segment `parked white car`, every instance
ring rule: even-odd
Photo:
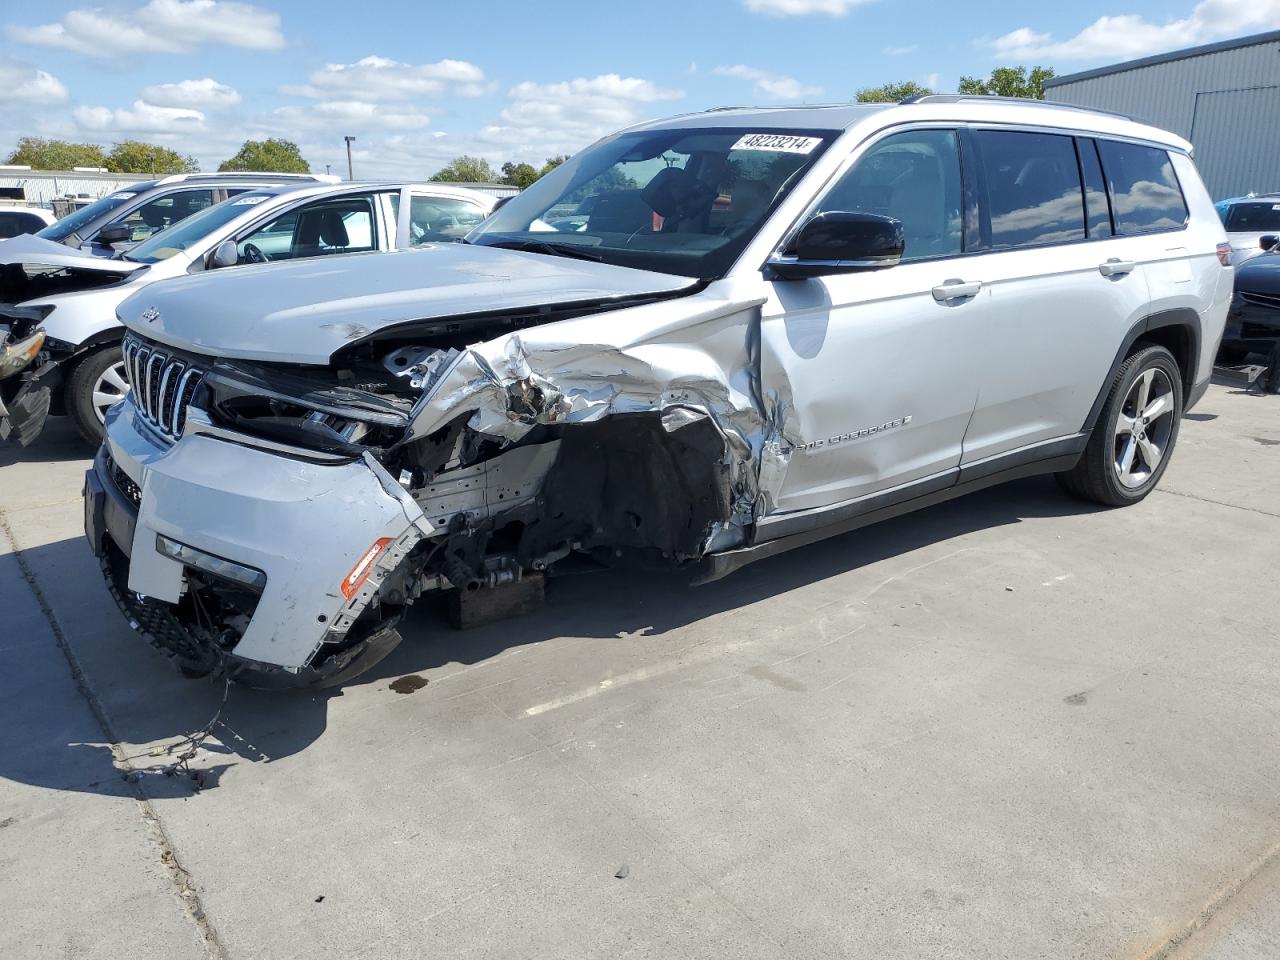
[[[138,289],[161,280],[237,265],[392,250],[436,240],[456,240],[485,218],[497,200],[474,190],[425,184],[316,184],[286,183],[249,190],[181,221],[111,260],[37,237],[20,237],[0,243],[0,344],[26,342],[37,324],[43,327],[42,363],[19,378],[0,379],[0,436],[12,433],[26,443],[39,434],[47,412],[68,414],[90,442],[100,442],[104,413],[129,390],[119,346],[124,332],[116,318],[116,307]]]
[[[334,683],[361,672],[395,646],[405,609],[426,592],[447,591],[460,610],[526,607],[540,599],[543,573],[567,559],[689,570],[703,582],[745,563],[1015,477],[1053,472],[1071,493],[1111,506],[1137,503],[1156,487],[1175,450],[1181,416],[1206,390],[1233,289],[1226,235],[1181,137],[1120,117],[1036,102],[931,96],[906,104],[719,110],[640,125],[599,141],[511,200],[459,243],[387,255],[186,277],[149,287],[121,305],[132,397],[109,412],[104,445],[86,479],[86,533],[126,619],[190,674],[220,674],[260,684]]]

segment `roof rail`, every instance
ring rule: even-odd
[[[216,179],[233,180],[239,178],[268,178],[272,180],[293,180],[324,183],[338,183],[342,179],[334,175],[306,173],[282,173],[263,171],[236,171],[234,172],[204,172],[169,175],[155,180],[156,185],[183,182],[187,180],[218,178]]]
[[[1104,115],[1135,122],[1141,122],[1131,115],[1064,102],[1026,98],[976,94],[927,94],[904,99],[899,103],[906,105],[921,103],[943,104],[952,103],[995,103],[1060,109]]]

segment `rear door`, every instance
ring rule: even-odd
[[[1014,458],[1032,460],[1074,451],[1079,434],[1126,331],[1147,311],[1149,299],[1145,273],[1130,238],[1116,236],[1094,140],[1062,132],[975,126],[966,132],[979,206],[980,251],[965,264],[966,271],[983,284],[984,321],[977,329],[974,356],[980,368],[977,404],[964,441],[963,464],[977,469],[985,460],[992,469],[1013,465]]]

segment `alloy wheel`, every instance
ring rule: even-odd
[[[1132,386],[1117,417],[1114,435],[1113,465],[1119,482],[1128,489],[1137,489],[1149,482],[1166,454],[1175,423],[1175,396],[1173,386],[1167,373],[1158,367],[1150,367],[1142,372]]]

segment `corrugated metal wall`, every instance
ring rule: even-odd
[[[0,170],[0,187],[18,187],[23,189],[25,200],[48,208],[53,199],[69,195],[85,195],[95,199],[113,192],[127,185],[147,179],[145,175],[131,174],[109,175],[60,172]]]
[[[1274,151],[1276,132],[1280,127],[1280,79],[1280,42],[1269,41],[1050,86],[1045,95],[1050,99],[1125,113],[1188,138],[1196,146],[1197,161],[1209,191],[1216,200],[1249,192],[1280,191],[1280,158]]]

